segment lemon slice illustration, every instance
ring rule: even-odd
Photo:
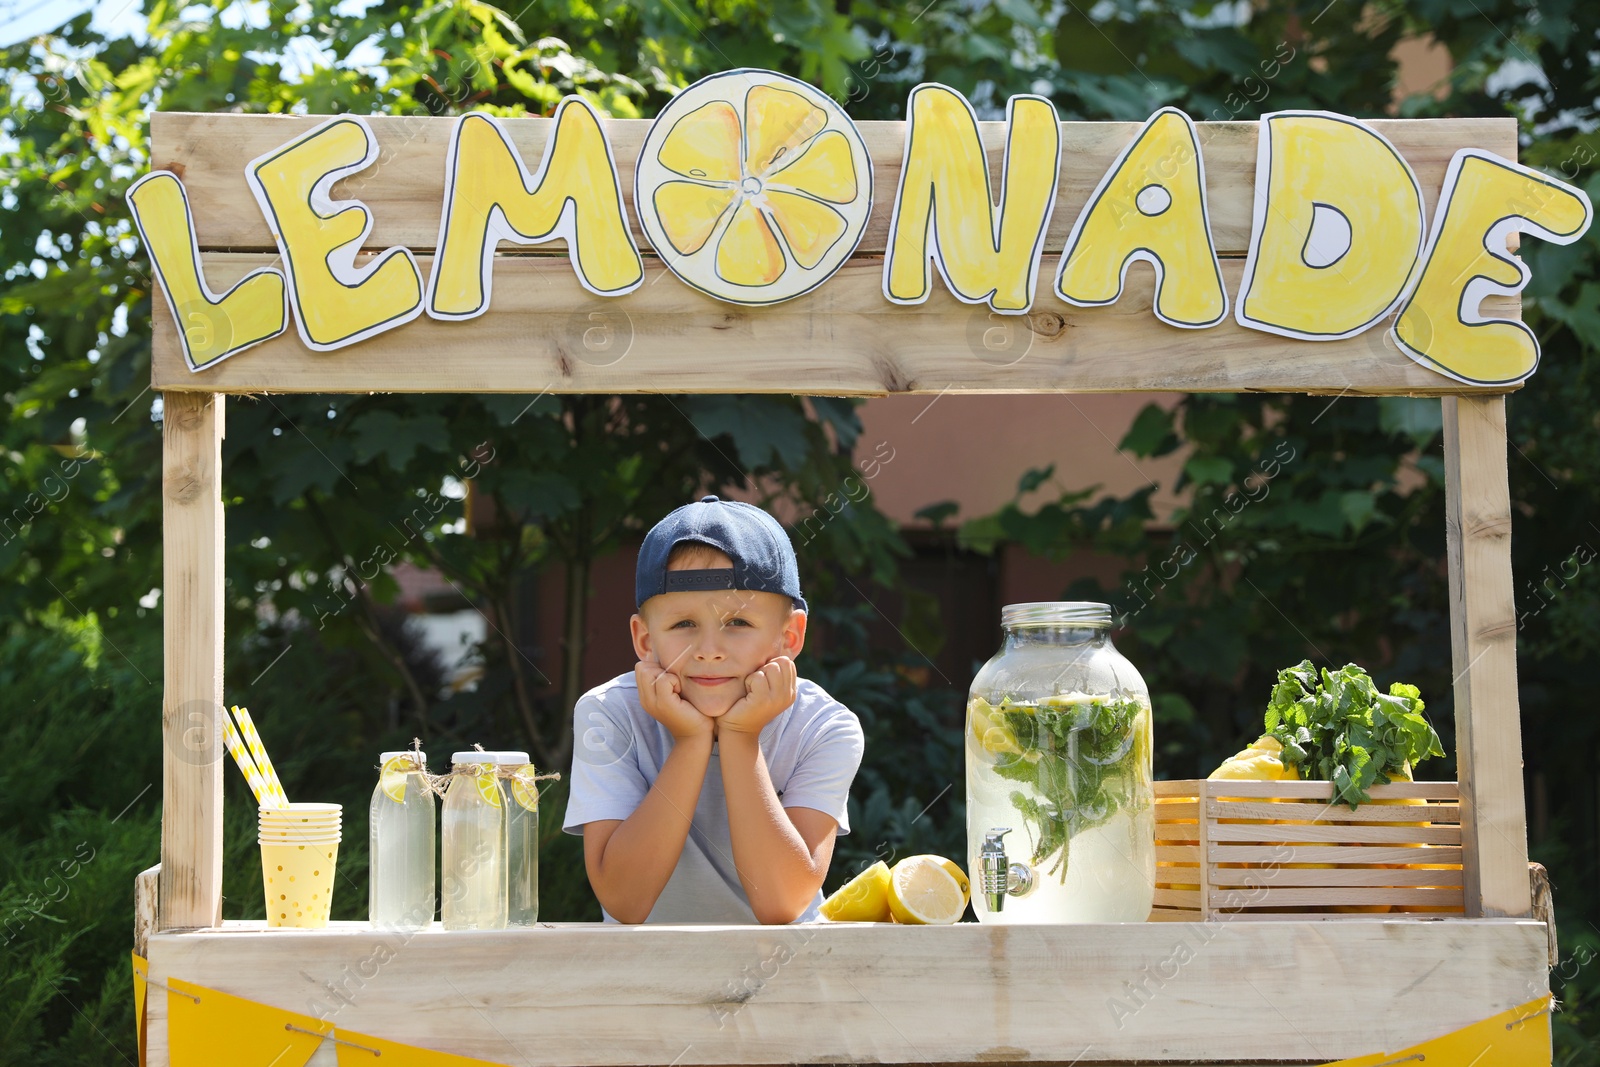
[[[531,812],[538,812],[538,792],[534,780],[537,773],[532,763],[517,767],[511,780],[511,791],[514,801],[524,809]]]
[[[381,765],[380,782],[384,793],[396,803],[404,803],[408,775],[413,771],[415,764],[412,757],[408,755],[399,755],[390,758]]]
[[[503,805],[501,791],[493,767],[486,765],[480,765],[484,768],[474,779],[477,789],[484,800],[493,807],[500,809]]]
[[[834,101],[809,84],[770,71],[743,69],[712,75],[685,89],[662,110],[647,133],[636,172],[636,207],[645,231],[664,263],[684,282],[718,299],[749,306],[771,304],[802,295],[828,279],[858,246],[871,212],[872,172],[865,145],[851,120]]]

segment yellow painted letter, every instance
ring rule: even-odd
[[[1156,273],[1155,315],[1175,327],[1200,328],[1214,326],[1227,315],[1227,299],[1209,229],[1203,163],[1193,122],[1183,112],[1167,107],[1155,113],[1111,166],[1076,221],[1067,242],[1056,281],[1058,296],[1079,307],[1114,303],[1122,294],[1128,269],[1137,261],[1150,262]]]
[[[1402,308],[1392,332],[1401,349],[1422,364],[1458,380],[1481,385],[1503,385],[1522,381],[1536,369],[1541,353],[1536,335],[1518,320],[1484,318],[1479,307],[1485,295],[1516,295],[1531,277],[1526,265],[1508,253],[1507,239],[1512,232],[1524,232],[1560,244],[1570,244],[1583,234],[1592,220],[1592,205],[1584,192],[1538,172],[1480,150],[1462,149],[1455,154],[1447,171],[1435,215],[1434,225],[1418,284]]]
[[[616,296],[631,292],[643,281],[642,260],[629,232],[616,165],[597,117],[585,101],[570,96],[560,103],[538,172],[530,175],[499,120],[477,112],[461,116],[453,133],[447,163],[446,190],[434,268],[429,284],[428,314],[435,319],[465,320],[485,313],[491,300],[493,255],[500,239],[530,245],[565,238],[571,262],[583,287],[599,295]]]
[[[158,170],[137,181],[126,194],[133,218],[173,316],[186,363],[191,371],[200,371],[236,353],[285,332],[288,316],[284,275],[272,267],[252,271],[220,297],[208,288],[203,274],[194,223],[184,187],[175,174]]]
[[[422,281],[414,259],[407,248],[390,248],[357,269],[354,258],[372,227],[372,213],[358,201],[333,202],[329,196],[332,184],[371,165],[378,157],[378,145],[364,119],[345,115],[325,122],[305,135],[249,163],[245,174],[259,205],[273,231],[284,262],[300,334],[308,349],[330,352],[407,323],[422,313]]]
[[[1054,204],[1060,163],[1058,118],[1051,102],[1043,97],[1013,96],[1007,106],[1007,143],[998,221],[991,193],[988,169],[974,112],[964,96],[943,85],[922,84],[910,92],[903,167],[893,211],[884,274],[884,296],[898,304],[921,304],[931,289],[930,257],[937,265],[952,293],[967,303],[987,302],[994,312],[1021,314],[1031,306],[1045,233]]]
[[[1251,244],[1236,309],[1237,321],[1244,327],[1304,340],[1334,340],[1356,336],[1385,318],[1397,306],[1411,279],[1425,238],[1421,190],[1408,164],[1386,139],[1355,119],[1326,113],[1285,111],[1261,119]]]

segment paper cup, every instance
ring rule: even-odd
[[[342,816],[342,805],[325,803],[295,803],[278,807],[263,807],[259,809],[260,819],[264,822],[268,821],[281,822],[322,822],[331,820],[336,821]]]
[[[261,832],[258,836],[258,842],[263,843],[286,844],[302,844],[335,843],[341,840],[341,835],[336,833],[330,834],[307,834],[303,833],[283,834],[276,834],[268,832]]]
[[[338,848],[338,841],[302,844],[280,843],[260,843],[268,927],[324,928],[328,925]]]

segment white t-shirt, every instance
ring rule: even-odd
[[[674,744],[670,732],[642,708],[634,674],[630,671],[588,691],[576,703],[574,717],[574,753],[564,831],[579,835],[588,821],[627,819],[647,795]],[[781,805],[816,809],[836,819],[838,836],[849,832],[846,798],[864,752],[864,735],[857,716],[813,682],[799,678],[795,703],[762,728],[758,742]],[[756,923],[735,867],[719,757],[714,744],[701,791],[678,864],[645,921],[652,922]],[[821,890],[796,922],[815,921],[823,898]]]

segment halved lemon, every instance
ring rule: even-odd
[[[852,121],[834,101],[809,84],[771,71],[741,69],[705,77],[676,96],[654,120],[641,150],[635,178],[635,203],[643,228],[665,264],[686,283],[721,300],[748,305],[772,304],[806,293],[831,276],[858,246],[872,209],[872,171],[866,147]]]
[[[970,883],[967,873],[957,862],[941,856],[928,854],[908,858],[899,862],[906,863],[915,861],[930,860],[939,864],[956,880],[963,894],[962,901],[964,906],[970,896]]]
[[[888,922],[891,918],[888,895],[890,878],[890,870],[884,862],[880,861],[870,866],[837,890],[825,900],[819,911],[824,919],[840,922]]]
[[[961,885],[944,864],[949,862],[935,856],[918,856],[899,861],[891,871],[888,897],[891,914],[898,923],[932,925],[946,925],[958,922],[966,907],[967,897]]]

